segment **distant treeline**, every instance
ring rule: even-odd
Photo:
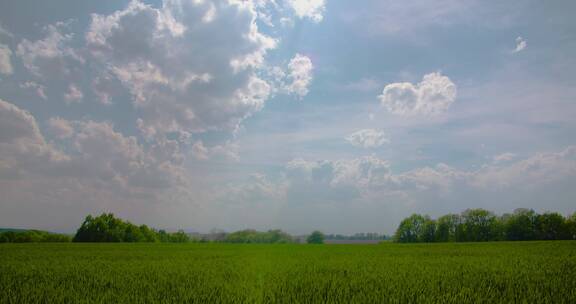
[[[17,243],[40,242],[70,242],[72,238],[69,235],[52,233],[44,231],[36,230],[8,230],[0,232],[0,243]]]
[[[81,226],[77,231],[73,239],[74,242],[169,242],[180,243],[190,241],[190,237],[183,230],[173,233],[169,233],[163,230],[156,230],[144,225],[137,226],[127,221],[117,218],[111,213],[105,213],[101,215],[94,217],[90,215],[87,216]]]
[[[325,239],[328,240],[386,240],[390,239],[390,237],[384,234],[374,233],[355,233],[357,234],[349,235],[333,234],[329,234],[325,235]]]
[[[223,242],[232,243],[291,243],[295,242],[293,237],[287,233],[280,230],[270,230],[266,232],[261,232],[251,229],[247,229],[227,234]]]
[[[558,213],[550,212],[539,214],[530,209],[517,209],[511,214],[505,214],[498,216],[490,211],[482,209],[469,209],[459,214],[450,214],[442,216],[435,220],[426,215],[414,214],[401,222],[394,236],[394,241],[402,243],[427,242],[466,242],[499,241],[544,240],[565,240],[576,239],[576,213],[566,218]]]

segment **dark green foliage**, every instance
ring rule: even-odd
[[[319,231],[313,231],[312,234],[307,237],[307,243],[310,244],[323,244],[324,242],[325,237],[323,233]]]
[[[537,238],[541,240],[563,240],[570,239],[570,235],[567,222],[561,214],[555,213],[545,213],[537,216]]]
[[[266,232],[259,232],[255,230],[247,229],[228,234],[223,242],[234,243],[292,243],[293,239],[290,235],[280,230],[270,230]]]
[[[401,222],[399,227],[394,236],[394,240],[398,242],[408,243],[421,242],[434,242],[436,238],[436,222],[427,216],[423,216],[418,214],[414,214],[409,217],[405,219]]]
[[[441,242],[451,242],[455,241],[458,237],[462,238],[461,226],[460,228],[461,221],[460,216],[456,214],[449,214],[438,218],[436,228],[435,235],[436,241]]]
[[[537,239],[536,229],[537,221],[537,215],[534,210],[524,209],[516,209],[512,215],[506,215],[505,222],[504,221],[506,240],[533,240]]]
[[[566,223],[568,235],[569,240],[570,239],[576,239],[576,212],[575,212],[567,219]]]
[[[158,231],[152,229],[145,225],[137,226],[127,221],[117,218],[111,213],[103,213],[102,215],[95,217],[88,215],[74,237],[73,242],[176,242],[180,243],[189,241],[190,239],[188,235],[182,231],[174,233],[168,233],[162,230]]]
[[[492,241],[500,239],[499,230],[500,232],[498,218],[492,212],[482,209],[468,209],[461,214],[462,219],[463,231],[459,241],[470,241],[474,242],[479,241]]]
[[[450,243],[434,244],[329,245],[311,246],[294,244],[252,245],[209,243],[164,244],[158,243],[125,243],[11,244],[0,244],[0,304],[7,303],[459,303],[576,303],[576,241],[548,241],[544,242]]]
[[[451,214],[443,216],[434,221],[425,215],[413,214],[401,222],[394,236],[394,241],[403,243],[422,242],[473,242],[509,240],[513,241],[524,240],[561,240],[576,239],[576,213],[567,219],[557,213],[550,213],[538,214],[532,209],[516,209],[513,214],[505,214],[500,217],[489,211],[482,209],[467,209],[459,215]]]
[[[8,229],[3,232],[0,232],[0,243],[18,243],[41,242],[71,242],[71,237],[67,235],[61,234],[52,233],[44,231],[36,230],[8,230]]]

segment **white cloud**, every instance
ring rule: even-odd
[[[0,101],[0,177],[13,180],[21,180],[31,183],[41,182],[58,184],[62,187],[74,187],[74,184],[82,184],[83,192],[104,191],[121,195],[159,198],[159,189],[176,191],[187,184],[188,177],[181,165],[182,157],[176,142],[168,140],[159,141],[146,148],[138,143],[134,136],[126,136],[116,131],[110,123],[85,120],[81,121],[68,121],[61,118],[53,118],[48,121],[48,127],[62,145],[68,147],[67,153],[60,152],[52,143],[47,143],[40,131],[34,117],[27,112],[5,101]]]
[[[495,156],[493,157],[493,161],[494,163],[498,163],[510,161],[514,159],[517,155],[513,153],[507,152]]]
[[[287,92],[292,93],[301,97],[302,97],[308,94],[308,87],[312,79],[312,74],[313,66],[311,61],[309,57],[300,54],[296,54],[290,61],[288,65],[288,77],[291,81],[286,87]]]
[[[53,118],[48,119],[48,126],[51,132],[58,138],[62,139],[66,138],[70,138],[73,134],[74,133],[74,129],[70,123],[70,122],[64,119],[57,117]]]
[[[65,156],[51,145],[46,142],[39,129],[35,119],[30,113],[6,101],[0,100],[0,177],[7,178],[16,178],[27,172],[35,172],[40,171],[62,161],[66,160]]]
[[[108,73],[103,73],[103,75],[98,76],[92,81],[91,88],[93,92],[101,103],[105,105],[111,105],[112,103],[113,96],[118,95],[122,92],[121,85],[118,83],[116,78]]]
[[[204,145],[202,141],[198,141],[193,144],[191,148],[193,156],[197,159],[201,160],[205,160],[209,158],[209,151]]]
[[[76,85],[72,84],[68,87],[68,91],[64,95],[65,102],[68,104],[73,103],[78,103],[82,101],[83,97],[84,96],[82,92]]]
[[[315,22],[319,22],[323,20],[323,16],[325,9],[325,0],[287,0],[288,5],[293,9],[297,17],[302,18],[307,18]]]
[[[269,76],[273,81],[273,90],[280,93],[295,95],[301,98],[307,95],[309,91],[309,86],[312,81],[313,77],[312,75],[314,67],[310,58],[304,55],[296,54],[289,62],[285,68],[275,67],[268,69]]]
[[[431,73],[425,75],[420,83],[414,84],[406,82],[402,83],[393,83],[385,86],[382,94],[378,96],[382,106],[392,113],[400,115],[435,115],[446,111],[455,100],[457,91],[456,85],[446,76],[444,76],[439,73]]]
[[[46,38],[32,42],[24,38],[17,46],[16,54],[21,58],[24,65],[28,70],[37,76],[41,77],[48,78],[58,75],[60,76],[70,74],[70,64],[73,62],[83,62],[83,60],[72,47],[67,46],[68,42],[73,38],[73,34],[62,34],[61,29],[67,25],[64,23],[58,23],[55,25],[49,25],[45,28],[46,34]]]
[[[432,204],[429,209],[437,208],[445,200],[456,203],[452,208],[477,208],[483,206],[485,197],[497,198],[493,203],[497,206],[507,202],[501,201],[511,196],[529,197],[534,190],[543,195],[554,195],[554,187],[565,181],[569,181],[576,176],[576,146],[571,146],[559,152],[542,153],[523,160],[501,164],[488,164],[477,170],[460,170],[441,163],[432,167],[422,167],[400,173],[393,173],[387,161],[374,156],[349,159],[310,161],[302,159],[295,159],[287,163],[282,178],[275,181],[277,189],[281,190],[278,197],[292,203],[317,203],[326,204],[342,202],[364,204],[376,201],[384,202],[391,199],[395,202],[394,208],[403,208],[417,204],[426,209],[426,204]],[[520,203],[533,204],[532,200]],[[466,203],[458,200],[466,197]]]
[[[12,51],[6,46],[2,44],[0,44],[0,74],[3,74],[8,75],[13,73],[13,69],[12,65],[11,60]]]
[[[197,133],[212,130],[234,130],[243,119],[262,108],[270,93],[270,85],[258,76],[258,71],[264,68],[264,57],[268,51],[276,46],[276,41],[260,32],[255,22],[256,12],[252,2],[228,1],[165,1],[160,9],[134,0],[126,9],[107,15],[94,15],[86,37],[91,54],[108,69],[107,73],[118,79],[131,93],[135,107],[141,117],[140,125],[155,129],[154,134],[178,131]],[[109,95],[102,95],[105,102]]]
[[[345,192],[349,192],[346,197],[353,195],[365,190],[369,185],[377,183],[381,183],[390,175],[389,163],[374,156],[368,156],[360,158],[345,160],[345,159],[333,161],[308,161],[301,159],[297,159],[290,161],[286,166],[287,176],[291,186],[298,187],[305,187],[307,192],[311,190],[310,186],[317,189],[314,191],[328,192],[332,189],[343,187]],[[321,193],[321,195],[326,195],[326,193]]]
[[[516,38],[516,46],[512,53],[517,53],[523,50],[527,47],[527,43],[526,40],[519,36],[519,37]]]
[[[365,129],[354,132],[347,137],[346,138],[347,141],[354,146],[366,148],[375,148],[383,145],[390,142],[390,141],[384,132],[379,130],[369,129]]]

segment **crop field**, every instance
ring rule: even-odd
[[[176,302],[199,303],[300,303],[325,302],[348,303],[576,303],[576,241],[551,241],[545,242],[426,244],[333,245],[275,245],[183,244],[0,244],[0,303],[172,303]]]

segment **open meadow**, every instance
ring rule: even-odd
[[[228,244],[147,244],[143,243],[125,244],[0,244],[0,303],[172,303],[177,302],[200,303],[212,302],[225,303],[300,303],[323,302],[352,303],[512,303],[576,303],[576,242],[572,241],[534,242],[455,243],[433,244],[319,245],[288,244],[284,245]]]

